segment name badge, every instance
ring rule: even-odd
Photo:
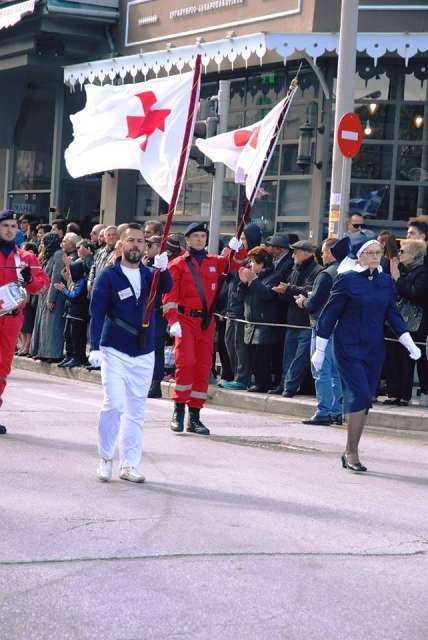
[[[209,269],[210,272],[214,272],[215,274],[216,270],[216,267],[214,266],[210,266]]]
[[[129,287],[127,288],[122,290],[118,292],[119,298],[122,300],[124,300],[130,297],[132,297],[133,294],[131,288]]]

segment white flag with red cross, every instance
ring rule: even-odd
[[[206,139],[196,139],[196,147],[214,162],[221,162],[234,172],[235,182],[245,184],[246,197],[249,201],[262,180],[275,145],[270,148],[270,144],[274,136],[278,136],[280,130],[279,123],[280,117],[285,118],[295,92],[295,88],[290,94],[269,111],[263,119],[244,128],[225,133]]]
[[[193,72],[134,84],[94,86],[86,85],[86,107],[70,117],[73,125],[74,139],[65,152],[66,167],[71,176],[75,178],[94,173],[118,169],[138,169],[148,184],[167,202],[171,200],[182,148],[192,90]]]

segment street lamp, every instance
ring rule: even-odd
[[[298,151],[296,163],[304,173],[312,163],[315,165],[317,169],[322,169],[322,161],[316,162],[313,159],[313,149],[312,140],[314,132],[314,128],[311,124],[308,119],[299,129]],[[319,127],[317,132],[323,133],[325,128]]]

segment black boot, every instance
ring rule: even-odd
[[[148,393],[148,398],[162,398],[161,384],[160,380],[153,380],[151,384],[150,389]]]
[[[210,435],[210,431],[200,420],[200,409],[196,408],[189,408],[189,412],[188,423],[186,431],[190,433],[194,433],[198,435]]]
[[[183,433],[184,429],[185,404],[176,402],[175,405],[173,414],[172,419],[170,425],[171,430],[177,433]]]
[[[7,430],[5,426],[1,425],[0,426],[0,435],[3,435],[7,433]]]

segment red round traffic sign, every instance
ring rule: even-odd
[[[339,123],[337,135],[338,143],[341,153],[348,158],[352,158],[357,155],[361,147],[363,136],[362,124],[358,115],[352,112],[349,112],[343,115]]]

